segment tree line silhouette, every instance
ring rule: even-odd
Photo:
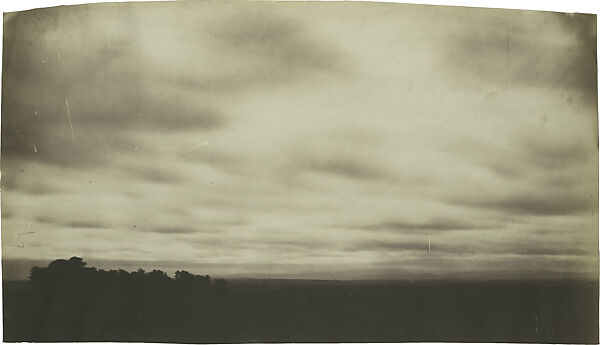
[[[122,269],[106,271],[102,269],[98,270],[94,267],[86,267],[87,263],[78,257],[72,257],[68,260],[62,259],[53,260],[47,267],[32,267],[29,279],[34,287],[44,291],[73,292],[117,285],[122,288],[128,285],[135,289],[165,290],[176,289],[186,293],[203,293],[212,292],[223,293],[227,291],[227,282],[223,279],[211,280],[209,275],[195,275],[183,270],[175,272],[175,279],[170,278],[165,272],[155,269],[149,272],[141,269],[130,273]]]
[[[105,270],[90,267],[79,257],[52,261],[47,267],[32,267],[29,281],[3,281],[4,341],[111,341],[203,343],[344,342],[419,342],[423,341],[553,343],[598,343],[598,281],[567,280],[547,281],[364,281],[233,279],[229,281],[177,270],[172,278],[160,270],[145,271]]]
[[[29,278],[31,287],[28,303],[29,316],[33,316],[26,331],[32,340],[73,341],[95,339],[138,340],[147,339],[157,329],[168,327],[174,323],[183,323],[193,320],[206,327],[211,325],[210,317],[214,316],[228,294],[227,282],[222,279],[212,279],[207,275],[195,275],[183,270],[175,272],[173,279],[164,272],[157,269],[147,272],[142,269],[130,272],[123,270],[106,270],[87,267],[82,258],[72,256],[69,260],[62,259],[54,260],[46,267],[32,267]]]

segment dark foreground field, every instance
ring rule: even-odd
[[[240,342],[402,342],[411,341],[598,343],[598,283],[574,282],[461,281],[457,282],[351,281],[263,280],[231,280],[225,289],[188,295],[168,289],[139,290],[132,294],[116,294],[111,290],[119,287],[97,287],[62,296],[58,293],[42,297],[34,291],[31,282],[4,282],[4,341],[123,341],[217,343]]]

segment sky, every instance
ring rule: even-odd
[[[26,275],[29,266],[75,255],[101,268],[187,270],[212,276],[341,279],[499,278],[540,279],[596,276],[598,268],[598,160],[596,61],[596,17],[591,15],[382,3],[192,2],[100,4],[51,8],[5,14],[2,93],[2,256],[5,279]]]

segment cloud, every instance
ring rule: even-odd
[[[129,19],[130,12],[111,5],[99,6],[90,11],[80,6],[21,12],[6,18],[5,28],[5,85],[3,89],[2,150],[10,166],[14,160],[26,159],[54,164],[87,167],[105,164],[111,151],[131,152],[137,144],[130,136],[132,131],[146,130],[157,134],[176,131],[212,131],[225,128],[231,119],[210,100],[216,91],[234,98],[239,91],[255,88],[257,84],[273,87],[273,82],[289,83],[323,72],[338,73],[342,58],[333,45],[318,42],[302,23],[259,6],[250,6],[246,12],[232,13],[224,7],[212,6],[217,17],[198,22],[198,17],[181,15],[181,6],[156,5],[131,7],[144,31],[138,32]],[[185,24],[179,29],[165,28],[156,20],[157,10],[165,20],[173,18]],[[204,5],[183,5],[190,11],[201,11]],[[25,32],[30,45],[21,44]],[[169,50],[156,50],[167,43]],[[194,90],[200,84],[205,91]],[[173,64],[173,60],[182,59],[180,64]],[[87,15],[85,22],[76,19]]]
[[[448,149],[454,153],[470,159],[475,163],[485,167],[500,177],[518,179],[532,173],[541,173],[545,174],[571,170],[588,166],[594,158],[595,151],[590,142],[583,141],[580,137],[564,139],[557,139],[549,135],[535,136],[530,133],[520,133],[511,137],[512,146],[475,140],[450,145]]]
[[[100,229],[105,228],[108,226],[107,225],[101,222],[92,221],[88,221],[82,220],[84,221],[73,221],[66,224],[66,226],[73,228],[89,228]]]
[[[196,228],[188,227],[159,227],[157,228],[143,229],[143,231],[148,231],[156,233],[169,234],[185,234],[198,232]]]
[[[35,222],[46,224],[56,224],[56,220],[52,217],[45,215],[38,215],[33,218]]]
[[[247,172],[244,163],[247,163],[243,157],[211,147],[210,148],[210,143],[199,143],[183,150],[178,154],[187,161],[202,163],[223,171],[229,173],[242,174]]]
[[[586,212],[592,213],[597,205],[597,202],[593,194],[583,193],[579,195],[562,195],[554,193],[539,194],[533,195],[525,192],[522,194],[516,194],[511,196],[505,197],[485,199],[474,199],[466,201],[462,201],[463,205],[494,209],[515,214],[546,215],[559,215],[580,214]]]
[[[147,165],[142,165],[138,166],[134,165],[129,165],[122,168],[126,173],[135,178],[142,181],[159,184],[177,184],[185,182],[183,178],[179,173],[173,169],[166,169],[149,164]]]
[[[378,168],[370,166],[366,162],[362,161],[345,158],[335,157],[331,157],[330,159],[314,160],[309,160],[299,164],[307,170],[320,173],[329,174],[352,179],[371,180],[377,180],[388,177],[383,168]]]
[[[416,222],[394,221],[385,222],[353,226],[351,228],[362,230],[373,231],[409,232],[414,231],[421,232],[432,231],[475,230],[498,229],[498,227],[479,221],[479,223],[472,223],[450,219],[439,219],[426,222]]]
[[[204,27],[214,42],[213,49],[222,56],[234,55],[239,58],[231,61],[232,72],[206,78],[199,78],[195,75],[181,75],[174,81],[194,89],[228,91],[237,91],[253,87],[270,86],[305,79],[320,73],[341,73],[346,57],[336,47],[320,41],[319,37],[308,31],[303,24],[292,17],[274,13],[268,10],[269,6],[240,6],[245,7],[243,11],[231,11]]]
[[[580,138],[575,138],[570,142],[561,142],[560,140],[545,138],[541,140],[528,136],[522,135],[520,145],[524,149],[526,157],[525,158],[531,164],[541,169],[563,169],[573,166],[584,166],[592,161],[597,152],[594,147]]]
[[[152,80],[144,81],[144,75],[133,75],[126,81],[95,81],[80,83],[79,87],[69,92],[69,103],[75,126],[91,127],[102,130],[129,129],[146,129],[162,131],[188,131],[197,129],[210,130],[218,129],[226,126],[226,116],[204,104],[200,104],[189,97],[180,94],[170,99],[170,94],[162,94],[162,87],[152,84],[157,82]]]
[[[34,10],[6,16],[2,108],[2,191],[4,260],[42,260],[79,255],[90,262],[139,264],[211,270],[232,276],[255,274],[303,277],[395,277],[424,275],[489,277],[494,274],[520,277],[549,275],[551,270],[562,276],[588,274],[596,261],[597,126],[595,100],[590,87],[596,66],[588,41],[595,37],[591,18],[546,13],[382,4],[168,2],[141,4],[101,4]],[[24,229],[36,235],[17,237]]]
[[[393,240],[380,241],[374,240],[353,243],[345,247],[345,250],[352,251],[372,251],[376,252],[387,251],[402,253],[404,255],[421,255],[425,254],[430,255],[458,255],[462,256],[471,255],[487,255],[491,256],[500,255],[545,256],[594,256],[594,251],[585,246],[570,244],[566,246],[562,243],[554,242],[554,243],[527,241],[519,241],[519,239],[487,241],[465,241],[462,243],[445,243],[435,238],[420,237],[418,240],[414,239],[401,241]]]
[[[578,98],[589,104],[596,104],[596,65],[594,61],[596,41],[595,15],[556,13],[541,16],[536,12],[497,10],[479,10],[481,18],[486,18],[484,22],[477,21],[465,22],[464,27],[456,32],[451,43],[446,44],[445,54],[439,57],[446,60],[441,64],[453,66],[443,70],[447,73],[453,73],[461,82],[474,83],[480,82],[485,89],[491,85],[496,87],[517,86],[531,87],[540,89],[564,91],[575,90]]]
[[[17,186],[17,188],[25,193],[32,195],[37,196],[49,195],[62,192],[57,188],[50,185],[38,183],[32,183],[34,184],[30,184],[23,186]]]

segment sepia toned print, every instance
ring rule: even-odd
[[[177,2],[108,3],[46,8],[4,14],[2,93],[2,242],[4,341],[127,341],[202,343],[304,342],[412,342],[416,341],[598,343],[598,171],[596,15],[364,2],[181,1]]]

